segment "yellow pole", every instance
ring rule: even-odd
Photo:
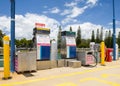
[[[101,42],[100,48],[101,46],[100,50],[101,48],[101,65],[104,66],[105,66],[105,46],[104,42]]]
[[[11,78],[10,75],[10,52],[9,41],[9,37],[8,36],[4,36],[3,39],[3,44],[4,42],[3,46],[4,58],[4,75],[3,79],[7,79]]]

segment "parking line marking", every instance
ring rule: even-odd
[[[68,83],[64,83],[56,85],[57,86],[79,86],[71,82],[66,82]]]
[[[119,78],[120,78],[120,74],[102,74],[101,76],[104,78],[109,78],[107,77],[113,76]]]
[[[116,65],[118,66],[114,66],[102,68],[98,68],[94,69],[86,70],[79,72],[75,72],[71,73],[63,74],[52,76],[42,78],[38,78],[36,79],[23,81],[17,82],[13,82],[5,84],[1,84],[1,86],[9,86],[20,85],[30,83],[41,81],[49,80],[54,79],[67,77],[72,76],[83,74],[94,72],[95,72],[107,69],[116,68],[120,67],[120,65]]]
[[[80,80],[80,82],[92,81],[96,81],[106,84],[113,86],[120,86],[120,84],[113,82],[105,80],[104,80],[97,78],[89,77],[91,78],[85,78]]]

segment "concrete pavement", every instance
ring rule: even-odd
[[[22,74],[17,74],[15,73],[10,75],[13,77],[13,78],[9,80],[3,80],[1,79],[3,76],[3,72],[0,72],[0,82],[0,86],[120,86],[120,60],[117,61],[109,62],[106,63],[106,66],[102,66],[99,64],[98,63],[97,67],[91,68],[87,67],[73,68],[68,67],[56,68],[45,70],[40,70],[36,72],[32,73]]]

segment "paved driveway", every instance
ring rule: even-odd
[[[0,86],[120,86],[120,59],[119,61],[109,62],[111,63],[106,63],[106,66],[103,66],[97,65],[97,67],[91,68],[88,67],[74,68],[65,67],[61,68],[57,68],[45,70],[40,70],[36,72],[32,73],[22,74],[17,74],[15,73],[10,75],[13,77],[11,80],[4,80],[0,79]],[[2,74],[3,76],[2,72],[0,72],[1,74],[0,78],[1,78]]]

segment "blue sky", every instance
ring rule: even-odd
[[[16,15],[18,15],[17,19],[19,20],[20,18],[25,18],[29,16],[28,15],[32,17],[34,15],[40,16],[40,18],[42,17],[43,19],[38,19],[40,20],[39,22],[46,21],[42,20],[45,18],[43,17],[47,17],[49,19],[54,19],[52,20],[54,21],[65,28],[66,28],[69,26],[75,26],[76,24],[79,25],[85,24],[87,23],[91,24],[90,26],[94,25],[99,27],[102,26],[108,29],[112,28],[112,0],[15,0],[16,2]],[[3,18],[1,17],[5,16],[6,19],[9,19],[10,15],[10,0],[0,0],[0,15],[1,19],[0,23],[2,24],[0,27],[3,31],[5,26],[2,26],[3,25],[2,22]],[[120,13],[119,15],[120,9],[120,4],[119,6],[120,0],[115,0],[115,4],[116,18],[117,23],[116,26],[118,28],[120,28]],[[32,14],[32,16],[30,15],[28,14]],[[85,26],[83,25],[83,29]],[[19,27],[17,28],[21,28],[23,27]],[[21,21],[18,21],[18,22],[19,23]],[[9,27],[6,26],[8,29]],[[94,27],[89,27],[91,28],[95,27],[93,26]],[[34,17],[32,18],[37,18],[35,17]],[[49,24],[47,25],[52,25],[50,24]],[[17,25],[15,26],[20,26],[18,25]],[[24,20],[26,19],[22,19]],[[34,21],[33,23],[35,23]],[[9,29],[8,31],[10,31]],[[5,22],[5,19],[4,20]]]

